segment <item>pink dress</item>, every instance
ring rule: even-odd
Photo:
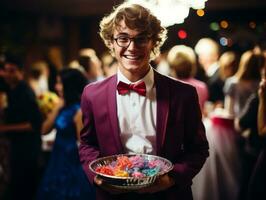
[[[199,102],[201,109],[202,110],[203,110],[205,102],[207,101],[209,96],[208,91],[207,85],[203,82],[194,78],[187,78],[189,79],[185,79],[179,80],[185,83],[187,83],[195,87],[199,98]]]

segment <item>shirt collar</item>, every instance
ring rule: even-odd
[[[216,72],[219,67],[219,66],[218,62],[213,63],[211,66],[210,65],[207,71],[207,75],[210,77],[211,76]]]
[[[120,80],[121,81],[128,84],[135,83],[139,83],[137,82],[144,81],[145,83],[147,92],[148,92],[153,88],[154,84],[154,70],[150,66],[149,72],[141,79],[135,82],[132,82],[127,79],[121,72],[118,67],[117,76],[117,84]]]

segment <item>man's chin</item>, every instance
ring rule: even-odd
[[[129,63],[127,63],[124,65],[127,70],[131,72],[132,70],[132,72],[137,71],[141,68],[139,63],[137,64],[133,63],[135,64]]]
[[[138,73],[142,71],[142,68],[140,66],[136,67],[133,66],[133,67],[128,68],[128,72],[129,71],[132,73]]]
[[[141,62],[142,61],[136,60],[128,60],[124,63],[127,64],[124,66],[129,66],[133,68],[135,68],[139,66],[140,66]]]

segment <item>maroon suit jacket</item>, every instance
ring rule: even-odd
[[[157,199],[172,200],[192,199],[192,194],[191,190],[192,178],[199,172],[208,156],[208,143],[206,139],[205,130],[201,118],[201,113],[195,88],[187,84],[172,79],[162,75],[155,71],[154,75],[157,99],[157,118],[156,127],[157,155],[164,157],[170,160],[175,165],[170,175],[175,178],[176,184],[168,190],[151,195],[139,195],[135,194],[119,195],[114,195],[108,194],[98,187],[96,190],[97,199],[105,200],[113,199],[117,200],[122,199]],[[83,116],[84,129],[81,132],[81,141],[79,150],[81,162],[90,182],[93,183],[94,174],[89,170],[90,162],[99,157],[125,153],[121,144],[118,123],[116,99],[116,94],[117,76],[115,75],[100,82],[93,83],[86,86],[82,95],[81,105]]]

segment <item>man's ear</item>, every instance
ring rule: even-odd
[[[109,49],[113,51],[114,47],[114,45],[113,40],[109,40],[111,41],[108,41],[107,45]]]
[[[114,56],[114,45],[113,41],[109,41],[109,43],[107,45],[109,49],[112,56]]]

